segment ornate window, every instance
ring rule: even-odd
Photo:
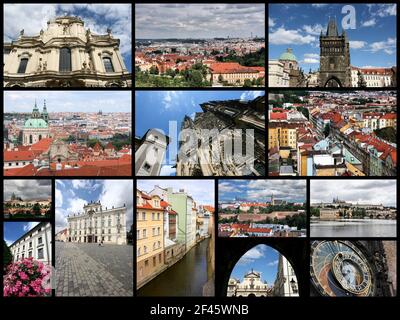
[[[27,58],[22,58],[20,61],[19,67],[17,73],[22,74],[24,74],[26,71],[27,66],[28,62],[29,59]]]
[[[114,72],[114,70],[111,58],[109,57],[103,57],[103,61],[104,67],[106,72]]]
[[[68,48],[65,47],[60,49],[59,69],[60,72],[70,72],[71,70],[71,50]]]

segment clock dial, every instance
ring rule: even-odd
[[[311,263],[310,270],[312,283],[320,294],[328,296],[369,296],[373,295],[373,282],[371,268],[361,251],[352,243],[348,241],[313,241],[311,249]]]

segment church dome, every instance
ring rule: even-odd
[[[280,60],[297,61],[296,56],[292,53],[292,49],[288,48],[287,51],[281,54],[279,60]]]
[[[48,124],[42,119],[37,119],[31,118],[26,121],[24,125],[24,128],[47,128],[48,126]]]

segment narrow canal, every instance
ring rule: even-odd
[[[207,257],[207,250],[210,239],[205,239],[189,251],[181,260],[144,286],[137,292],[138,296],[203,296],[203,288],[209,279],[207,273],[208,266]]]

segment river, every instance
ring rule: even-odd
[[[207,255],[207,249],[209,244],[210,238],[204,240],[191,249],[181,260],[168,269],[144,286],[138,290],[137,296],[203,296],[203,288],[209,279],[207,272],[208,268]]]
[[[313,237],[396,237],[396,220],[367,219],[340,219],[342,220],[330,221],[311,220],[310,229],[310,236]]]

